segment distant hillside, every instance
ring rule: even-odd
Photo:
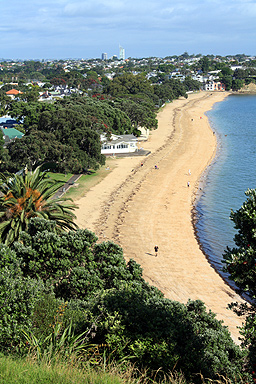
[[[256,94],[256,85],[255,83],[251,83],[247,85],[246,85],[238,91],[234,93],[239,93],[239,94],[243,93],[250,94]]]

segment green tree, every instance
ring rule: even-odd
[[[43,163],[51,163],[56,171],[64,173],[71,170],[72,172],[77,173],[83,172],[82,164],[77,166],[80,162],[75,155],[74,150],[70,145],[61,144],[56,138],[54,134],[35,130],[31,130],[29,133],[18,140],[13,141],[7,145],[9,157],[8,166],[4,162],[2,168],[0,163],[0,168],[4,170],[8,169],[12,172],[17,172],[22,168],[28,167],[30,170]]]
[[[127,265],[124,259],[122,249],[117,245],[111,242],[106,242],[99,244],[96,243],[97,237],[91,232],[87,230],[79,230],[60,233],[56,233],[56,222],[37,217],[30,220],[26,232],[22,232],[20,236],[20,241],[14,243],[13,247],[19,260],[21,260],[21,268],[25,277],[36,278],[40,279],[49,284],[53,287],[57,297],[67,300],[74,299],[83,299],[101,289],[118,288],[122,282],[136,281],[147,286],[142,277],[142,271],[138,264],[131,260]]]
[[[122,95],[137,94],[141,94],[145,95],[152,96],[153,92],[150,81],[149,81],[142,75],[135,75],[128,73],[127,75],[126,73],[122,75],[116,75],[113,80],[106,88],[104,92],[113,96],[114,97],[118,97]]]
[[[203,56],[199,61],[199,64],[203,73],[207,73],[209,71],[210,63],[209,58],[207,56]]]
[[[0,127],[0,160],[2,159],[4,151],[4,146],[5,142],[3,137],[3,133]]]
[[[214,314],[206,311],[204,304],[199,301],[189,301],[186,305],[166,299],[158,290],[144,288],[142,284],[128,282],[115,289],[111,289],[99,292],[78,303],[71,301],[68,306],[70,309],[83,311],[78,321],[77,326],[80,332],[87,329],[92,321],[95,325],[95,335],[91,342],[99,344],[107,344],[110,351],[117,360],[128,359],[132,356],[131,360],[139,370],[147,369],[148,374],[154,376],[161,366],[161,372],[166,374],[172,370],[182,371],[189,382],[201,382],[198,373],[209,379],[217,379],[220,374],[232,380],[239,379],[243,374],[243,354],[233,341],[227,329],[216,319]]]
[[[54,108],[53,104],[44,103],[40,102],[30,102],[28,103],[24,101],[18,101],[14,100],[10,105],[8,110],[8,114],[13,118],[14,118],[18,121],[23,121],[23,125],[27,131],[28,130],[32,128],[31,127],[37,124],[38,124],[41,113],[45,111],[49,111],[54,110]]]
[[[58,230],[72,229],[76,227],[74,220],[75,216],[73,212],[75,206],[68,198],[53,198],[54,195],[65,182],[57,182],[47,177],[46,172],[42,172],[39,166],[33,171],[29,171],[25,170],[18,174],[0,175],[1,182],[0,187],[0,231],[1,241],[6,244],[11,244],[18,239],[21,231],[26,230],[30,219],[37,216],[49,219],[49,220],[55,220]]]
[[[1,243],[0,245],[0,350],[4,353],[14,352],[17,347],[23,338],[23,330],[32,326],[32,320],[31,318],[34,306],[44,289],[42,281],[29,278],[24,278],[21,271],[20,262],[17,258],[15,253]]]
[[[11,102],[11,101],[10,97],[6,95],[4,91],[0,88],[0,116],[5,115]]]
[[[221,71],[219,75],[221,81],[225,84],[226,88],[227,91],[231,89],[232,87],[232,82],[233,78],[232,77],[233,71],[227,66],[221,70]]]
[[[24,93],[18,96],[19,101],[20,100],[22,100],[28,103],[33,102],[39,101],[38,100],[39,96],[39,92],[40,88],[37,86],[38,87],[34,86],[32,87],[28,87]]]
[[[239,79],[234,79],[232,82],[232,89],[233,91],[237,91],[241,89],[244,85],[244,81],[243,80],[238,78]]]
[[[227,248],[223,256],[223,261],[225,265],[224,271],[229,273],[230,277],[236,284],[240,293],[245,293],[250,297],[251,301],[244,305],[239,305],[236,303],[230,306],[240,315],[246,315],[246,321],[241,333],[244,336],[243,345],[249,348],[249,352],[251,369],[256,373],[256,307],[255,303],[256,297],[256,234],[255,230],[256,226],[256,189],[248,189],[245,193],[247,199],[237,211],[231,211],[230,217],[234,224],[235,228],[238,232],[234,236],[235,248]]]
[[[154,111],[154,104],[141,100],[139,101],[137,98],[130,98],[116,99],[114,102],[114,105],[127,114],[130,119],[133,126],[136,130],[139,127],[144,127],[150,129],[158,128],[157,127],[156,113]],[[110,103],[113,103],[111,100]]]

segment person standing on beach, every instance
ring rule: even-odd
[[[154,247],[155,252],[155,256],[156,258],[158,253],[158,249],[159,249],[157,245]]]
[[[188,180],[187,185],[187,187],[190,187],[190,182]]]

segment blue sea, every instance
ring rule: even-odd
[[[230,219],[230,215],[231,209],[236,210],[240,208],[242,204],[246,199],[244,192],[249,188],[256,188],[256,95],[230,95],[224,101],[215,104],[212,110],[207,113],[210,124],[218,139],[218,144],[217,153],[215,159],[203,176],[201,185],[202,193],[196,207],[196,214],[197,220],[196,227],[198,237],[204,251],[215,268],[226,278],[225,274],[221,270],[223,266],[221,261],[224,251],[227,246],[233,247],[233,237],[236,232],[233,223]]]

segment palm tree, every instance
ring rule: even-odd
[[[44,171],[38,167],[33,171],[28,171],[25,169],[21,174],[10,174],[8,175],[0,174],[0,240],[7,245],[11,244],[19,238],[20,232],[27,229],[29,221],[32,217],[41,217],[46,219],[55,221],[58,232],[68,229],[72,230],[78,227],[74,224],[75,215],[72,211],[76,208],[71,199],[65,198],[53,198],[56,192],[64,183],[50,179]]]

